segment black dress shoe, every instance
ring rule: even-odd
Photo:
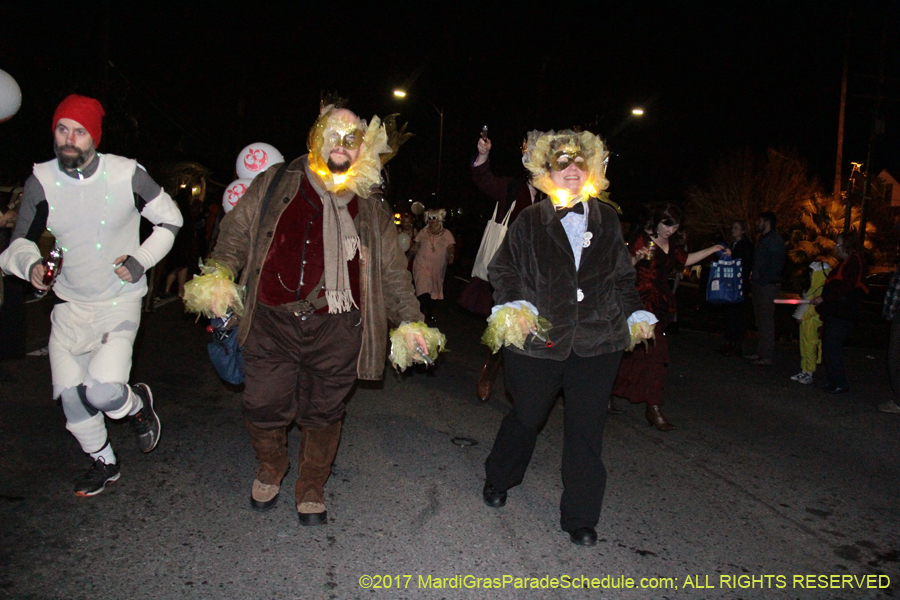
[[[590,527],[584,527],[569,531],[568,532],[572,543],[583,546],[593,546],[597,544],[597,534],[595,529]]]
[[[507,499],[507,491],[498,491],[488,482],[486,482],[483,489],[483,500],[488,507],[499,508],[505,506]]]

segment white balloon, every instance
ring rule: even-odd
[[[411,206],[411,211],[416,215],[421,215],[425,211],[425,207],[423,203],[416,201]]]
[[[255,143],[247,146],[240,152],[236,161],[236,171],[239,178],[253,178],[273,165],[284,162],[284,157],[279,151],[269,144],[263,143]]]
[[[226,187],[223,196],[222,204],[226,214],[231,211],[246,191],[252,181],[252,178],[241,178],[234,181]]]
[[[21,101],[22,97],[20,88],[14,78],[4,71],[0,70],[0,123],[9,119],[17,113],[21,105]]]
[[[410,237],[407,233],[403,232],[398,234],[398,240],[401,251],[406,252],[409,250],[411,242]]]

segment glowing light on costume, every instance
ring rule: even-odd
[[[605,174],[609,154],[600,138],[588,131],[578,132],[563,130],[558,133],[552,130],[548,132],[531,131],[526,138],[522,162],[532,175],[532,185],[550,196],[554,205],[561,207],[571,206],[590,197],[599,197],[601,192],[610,186]],[[574,195],[570,190],[559,188],[551,179],[552,164],[562,155],[573,157],[580,155],[585,157],[587,178],[580,191]]]
[[[340,113],[335,117],[333,106],[327,106],[311,128],[307,141],[310,168],[317,173],[328,191],[338,193],[346,189],[362,197],[369,197],[372,186],[381,184],[381,154],[389,154],[391,150],[389,145],[386,130],[377,116],[373,116],[371,123],[367,125],[365,120],[355,120],[349,114]],[[349,170],[343,173],[332,173],[326,164],[332,150],[339,145],[347,143],[348,136],[352,136],[356,132],[364,132],[359,155]]]

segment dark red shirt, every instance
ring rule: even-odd
[[[279,219],[260,277],[258,292],[259,302],[270,307],[307,299],[316,291],[314,298],[325,298],[324,281],[323,202],[305,177],[299,190]],[[347,264],[352,295],[356,305],[360,305],[359,278],[359,251]],[[347,207],[351,217],[356,219],[358,212],[358,200],[355,195]],[[328,312],[327,304],[315,312]]]

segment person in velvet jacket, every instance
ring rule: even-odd
[[[506,504],[507,490],[522,483],[539,431],[553,407],[560,388],[565,392],[565,411],[562,471],[564,489],[561,501],[561,527],[578,545],[594,545],[607,476],[601,458],[602,438],[608,400],[622,353],[632,343],[629,325],[642,320],[641,331],[648,336],[655,318],[643,309],[635,284],[635,274],[615,210],[595,198],[609,184],[605,177],[606,152],[601,141],[589,132],[562,131],[558,134],[531,132],[523,161],[532,173],[534,185],[551,197],[525,209],[509,229],[489,268],[496,307],[518,302],[527,305],[551,323],[552,346],[530,337],[521,350],[512,346],[503,349],[506,388],[515,402],[504,419],[487,461],[483,498],[488,507],[499,508]]]

